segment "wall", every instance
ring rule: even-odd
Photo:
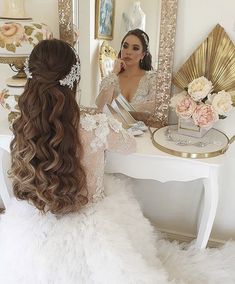
[[[81,104],[86,105],[92,105],[96,96],[98,92],[98,88],[100,77],[99,73],[98,58],[99,52],[100,40],[95,39],[95,0],[79,0],[79,20],[78,24],[79,28],[79,54],[81,62],[81,80],[80,84],[81,92]]]
[[[146,21],[145,30],[149,36],[150,40],[150,52],[153,57],[154,66],[156,59],[156,54],[158,43],[159,32],[160,12],[160,0],[140,0],[140,5],[142,9],[146,16]],[[124,25],[124,21],[122,19],[123,12],[129,14],[134,2],[137,2],[133,0],[121,0],[117,1],[116,0],[115,13],[114,34],[114,38],[110,43],[116,50],[120,50],[120,44],[122,39],[127,32]]]

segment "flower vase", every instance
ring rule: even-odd
[[[210,128],[206,128],[200,127],[196,125],[195,124],[192,118],[182,119],[184,118],[179,118],[178,121],[178,133],[183,135],[200,138],[202,137],[208,132]]]

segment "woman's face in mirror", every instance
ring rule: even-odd
[[[143,46],[140,40],[137,36],[133,35],[128,35],[125,39],[122,45],[121,50],[121,59],[123,59],[127,66],[134,65],[139,65],[139,61],[144,58]]]

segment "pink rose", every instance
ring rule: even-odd
[[[191,117],[197,106],[196,102],[189,96],[185,96],[184,98],[180,100],[178,104],[176,106],[175,110],[177,115],[182,118],[186,119]]]
[[[218,120],[218,114],[217,114],[212,106],[213,105],[203,104],[198,104],[192,116],[193,119],[196,126],[197,125],[201,127],[208,128],[210,128],[214,123],[214,122]]]

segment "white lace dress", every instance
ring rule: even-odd
[[[167,283],[182,284],[235,284],[235,243],[227,244],[223,249],[217,250],[196,251],[192,249],[183,249],[175,243],[170,243],[160,238],[149,222],[143,215],[139,205],[134,197],[128,180],[106,175],[103,184],[104,154],[105,150],[114,151],[120,151],[127,154],[135,150],[135,140],[121,128],[120,123],[103,115],[87,116],[81,122],[81,134],[83,138],[84,154],[84,165],[88,176],[89,204],[79,212],[58,217],[50,213],[43,215],[34,207],[26,202],[13,199],[10,207],[0,220],[0,284],[163,284]]]
[[[34,207],[26,202],[13,199],[10,207],[0,220],[0,283],[9,284],[88,284],[93,283],[106,284],[136,284],[167,283],[167,277],[160,260],[155,255],[154,235],[153,230],[148,221],[143,216],[139,206],[132,194],[127,180],[111,176],[106,176],[104,187],[103,178],[105,155],[105,150],[114,151],[119,151],[126,154],[135,151],[135,139],[122,129],[121,124],[115,120],[103,114],[93,116],[87,115],[82,119],[80,132],[84,149],[84,159],[83,163],[86,169],[90,202],[79,212],[58,217],[50,213],[43,215]]]
[[[140,80],[135,93],[130,102],[137,110],[143,110],[152,112],[153,109],[155,104],[156,88],[156,71],[145,71],[144,75]],[[116,74],[112,73],[102,79],[100,86],[99,94],[103,94],[109,98],[111,93],[115,99],[120,93],[121,95],[121,90],[119,82],[119,78]]]

